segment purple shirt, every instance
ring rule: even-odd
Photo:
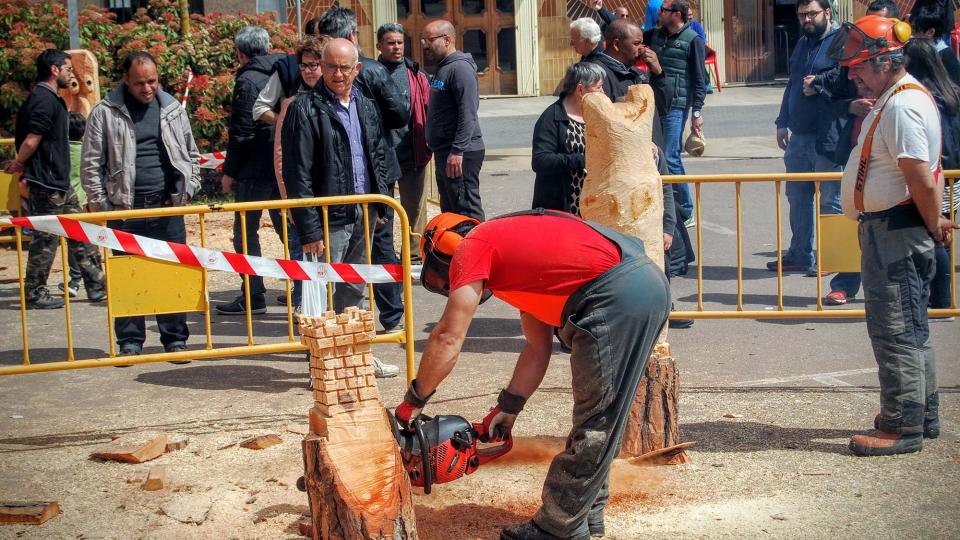
[[[363,146],[363,134],[359,118],[357,104],[357,87],[352,87],[350,101],[348,106],[344,106],[339,99],[330,89],[325,86],[326,90],[332,98],[337,115],[348,136],[350,146],[355,195],[368,193],[367,184],[367,175],[366,158]]]

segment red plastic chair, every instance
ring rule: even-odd
[[[716,51],[708,46],[705,46],[706,55],[705,58],[705,66],[712,66],[714,75],[714,80],[716,84],[718,92],[722,92],[722,86],[720,78]]]
[[[952,47],[954,54],[960,57],[960,23],[957,23],[951,33],[951,41]]]

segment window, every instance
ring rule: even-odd
[[[496,8],[499,13],[506,14],[514,15],[514,0],[496,0]]]
[[[462,12],[466,15],[478,15],[484,13],[484,0],[461,0],[461,6]]]
[[[497,35],[497,44],[498,66],[501,71],[508,72],[516,71],[516,32],[514,27],[500,29]]]
[[[410,0],[396,0],[397,16],[398,20],[401,20],[407,17],[410,13]]]
[[[421,0],[421,10],[423,15],[429,17],[434,17],[443,16],[446,12],[446,5],[445,0]]]
[[[471,54],[477,66],[478,73],[486,70],[488,66],[486,35],[484,31],[479,29],[471,29],[463,33],[463,51]]]

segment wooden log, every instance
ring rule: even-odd
[[[151,440],[144,445],[138,448],[121,448],[92,453],[92,458],[129,463],[142,463],[157,458],[165,452],[167,440],[167,436],[163,434]]]
[[[0,502],[0,523],[8,524],[13,523],[41,525],[49,519],[63,513],[57,501],[13,501],[11,502]]]
[[[269,434],[267,435],[257,436],[245,440],[240,443],[240,447],[256,450],[261,450],[282,443],[282,439],[276,434]]]
[[[654,352],[648,363],[646,373],[641,379],[637,394],[632,406],[624,434],[621,450],[621,456],[631,458],[675,446],[680,444],[678,415],[679,373],[673,357]],[[670,460],[672,464],[683,463],[688,460],[680,447]]]
[[[315,402],[309,413],[310,432],[303,440],[305,474],[304,481],[310,508],[312,537],[316,539],[361,540],[404,540],[417,538],[411,486],[393,435],[389,414],[380,401],[375,380],[364,375],[373,364],[370,354],[356,354],[347,343],[369,342],[368,313],[354,309],[337,316],[330,314],[307,321],[313,327],[323,327],[326,337],[335,336],[341,341],[335,361],[329,357],[329,347],[311,346],[311,351],[324,351],[311,358],[311,373]],[[321,339],[302,332],[301,336],[307,343]]]

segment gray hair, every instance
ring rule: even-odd
[[[589,62],[579,62],[570,66],[567,70],[561,85],[561,95],[566,96],[574,93],[578,85],[583,85],[587,87],[595,85],[596,83],[605,79],[605,71],[599,65]]]
[[[333,5],[321,16],[317,26],[317,33],[329,35],[334,38],[339,38],[350,39],[350,36],[357,33],[357,21],[355,12],[351,9]]]
[[[570,25],[570,29],[577,31],[581,38],[586,40],[591,43],[596,44],[601,40],[601,30],[596,21],[589,17],[584,17],[573,21]]]
[[[398,33],[404,36],[405,34],[405,29],[401,24],[397,23],[384,23],[377,31],[377,43],[382,43],[384,36],[388,33]]]
[[[237,33],[234,39],[234,45],[238,51],[251,58],[264,55],[268,53],[270,42],[269,35],[265,29],[259,26],[246,26]]]

